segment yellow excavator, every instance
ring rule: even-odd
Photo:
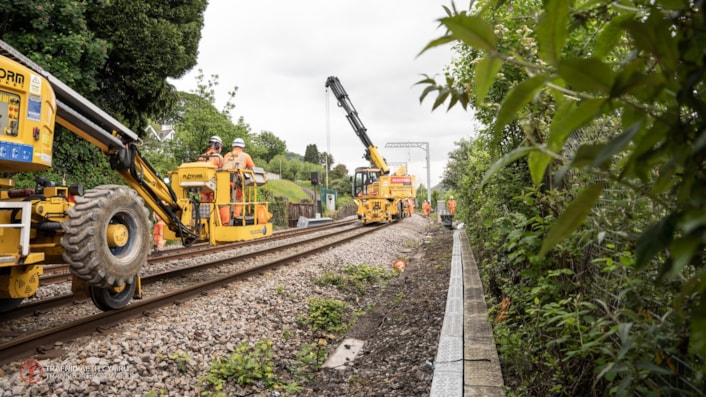
[[[272,232],[268,203],[260,198],[266,195],[267,182],[262,168],[221,170],[207,161],[185,163],[162,179],[139,152],[140,137],[132,131],[6,43],[0,40],[0,174],[9,175],[31,171],[41,171],[51,167],[55,122],[97,146],[109,159],[111,166],[129,186],[107,185],[84,190],[80,183],[64,186],[40,177],[33,188],[18,188],[11,177],[0,178],[0,312],[9,311],[37,292],[44,264],[68,264],[73,275],[72,290],[76,297],[89,297],[100,310],[119,309],[142,295],[139,272],[146,262],[151,248],[151,223],[148,216],[150,209],[168,224],[165,239],[180,240],[186,247],[200,241],[215,245],[270,236]],[[240,217],[223,222],[218,209],[235,206],[233,199],[236,188],[242,196]]]
[[[331,75],[327,80],[325,86],[330,89],[338,101],[338,105],[345,110],[346,116],[354,131],[366,148],[364,158],[370,162],[369,166],[356,168],[353,179],[353,196],[357,206],[357,216],[364,224],[389,222],[410,216],[413,210],[411,206],[416,196],[415,177],[410,175],[406,175],[406,167],[399,167],[392,175],[387,163],[369,137],[367,131],[360,118],[348,95],[337,77]]]

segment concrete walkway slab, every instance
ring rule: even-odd
[[[504,397],[503,379],[493,335],[493,329],[488,319],[487,308],[477,265],[470,249],[464,230],[455,230],[450,279],[445,312],[434,368],[430,397],[462,397],[475,396]]]
[[[347,364],[352,362],[361,350],[365,342],[357,339],[347,338],[342,341],[334,352],[334,353],[329,356],[322,366],[328,368],[345,369]]]

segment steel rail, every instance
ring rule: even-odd
[[[178,259],[182,259],[236,249],[258,244],[265,243],[331,229],[335,229],[351,225],[359,225],[356,219],[352,219],[305,229],[288,230],[272,236],[260,239],[217,246],[209,246],[205,244],[201,244],[190,247],[166,250],[171,252],[167,252],[162,256],[152,256],[147,260],[150,265]],[[31,315],[39,315],[46,310],[79,302],[84,301],[84,298],[76,298],[71,294],[63,295],[32,302],[25,303],[0,315],[0,322],[7,321]],[[47,284],[71,280],[72,274],[59,273],[61,267],[68,269],[68,266],[51,267],[51,274],[39,278],[41,283]],[[170,278],[169,271],[160,273],[161,278],[155,278],[151,275],[142,278],[142,285],[148,285],[160,279]],[[174,276],[189,273],[188,268],[174,269]],[[195,266],[193,271],[204,268],[206,264]]]

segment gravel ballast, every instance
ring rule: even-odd
[[[269,344],[273,366],[268,373],[271,377],[257,380],[253,371],[246,377],[254,383],[242,387],[233,380],[224,380],[222,396],[424,396],[429,394],[433,372],[432,362],[436,352],[443,318],[451,258],[453,233],[418,214],[380,231],[278,269],[214,291],[206,295],[155,312],[100,333],[59,344],[61,356],[39,360],[44,372],[41,378],[22,376],[22,360],[0,367],[0,397],[21,396],[182,396],[219,395],[205,380],[214,359],[230,357],[244,345]],[[346,289],[321,281],[323,274],[341,274],[342,269],[356,265],[374,266],[389,270],[398,258],[409,263],[404,272],[384,283],[366,284],[364,289]],[[307,319],[309,302],[313,298],[345,302],[345,322],[350,326],[340,332],[313,329]],[[331,354],[345,337],[365,341],[362,350],[354,360],[339,368],[318,368],[302,354],[309,348]]]

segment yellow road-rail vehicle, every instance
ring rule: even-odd
[[[37,292],[44,263],[67,263],[73,275],[72,290],[77,297],[90,297],[101,310],[119,309],[141,295],[139,271],[146,262],[152,244],[149,208],[167,223],[166,239],[181,241],[186,247],[198,241],[216,245],[264,237],[272,234],[268,204],[263,198],[267,187],[266,174],[261,168],[222,170],[207,162],[184,163],[165,180],[144,160],[137,147],[142,142],[136,134],[6,43],[0,40],[0,174],[9,175],[31,171],[41,171],[51,167],[55,122],[98,147],[109,159],[112,168],[121,175],[128,186],[106,185],[84,190],[80,184],[61,186],[39,177],[34,188],[16,188],[12,178],[0,178],[0,312],[10,310]],[[236,188],[242,191],[241,216],[225,223],[220,220],[219,209],[225,206],[233,207],[232,196]]]
[[[364,158],[370,162],[370,166],[356,168],[353,179],[353,194],[354,200],[357,205],[357,216],[364,224],[389,222],[410,216],[413,210],[407,205],[413,203],[416,196],[415,177],[410,175],[406,175],[406,167],[399,167],[392,175],[387,163],[369,137],[367,131],[360,118],[348,95],[337,77],[331,75],[327,80],[325,86],[330,89],[338,101],[338,105],[345,110],[346,116],[354,131],[366,148]]]

